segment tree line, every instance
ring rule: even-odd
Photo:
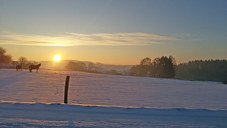
[[[176,73],[176,78],[178,79],[191,80],[208,81],[216,81],[227,82],[227,60],[204,60],[206,61],[200,60],[196,60],[194,61],[190,61],[187,63],[180,64],[177,66]]]
[[[167,57],[168,56],[161,56],[163,57],[156,58],[152,61],[151,59],[147,57],[141,60],[139,65],[136,65],[132,67],[130,71],[130,75],[135,76],[147,76],[163,78],[174,78],[175,76],[175,71],[176,63],[175,59],[171,56]]]
[[[0,47],[0,68],[5,67],[11,68],[15,68],[15,65],[20,65],[18,64],[22,65],[23,70],[24,69],[28,69],[29,67],[29,65],[36,63],[34,62],[29,62],[26,57],[20,57],[19,56],[18,61],[14,61],[12,60],[12,56],[8,54],[6,54],[6,50],[4,48]],[[4,64],[13,64],[9,67]]]
[[[132,67],[130,71],[130,75],[135,76],[146,76],[162,78],[172,78],[185,80],[202,81],[218,81],[222,82],[227,83],[227,60],[201,60],[189,61],[188,63],[184,63],[176,65],[176,61],[175,61],[174,57],[170,56],[169,57],[165,56],[161,56],[163,57],[156,58],[152,61],[151,59],[147,57],[141,60],[139,65],[136,65]]]

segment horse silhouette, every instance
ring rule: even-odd
[[[34,70],[35,68],[37,73],[39,69],[39,67],[42,65],[40,64],[36,65],[30,65],[29,67],[29,71],[32,72],[33,68]]]
[[[20,71],[22,71],[22,64],[18,64],[17,66],[16,64],[16,70],[17,72],[20,68]]]

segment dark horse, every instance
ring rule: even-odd
[[[22,64],[18,64],[17,66],[16,64],[16,71],[18,71],[20,69],[22,72]]]
[[[40,64],[36,65],[30,65],[29,67],[29,71],[32,72],[32,69],[36,69],[36,73],[37,71],[38,73],[39,67],[42,65]]]

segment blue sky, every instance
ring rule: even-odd
[[[34,60],[50,60],[53,54],[62,54],[62,59],[89,60],[99,62],[117,64],[133,64],[137,63],[143,58],[148,56],[153,59],[163,55],[171,55],[175,57],[178,62],[184,62],[195,59],[227,59],[227,0],[19,0],[0,0],[0,46],[6,48],[9,54],[11,54],[15,60],[20,56],[25,56],[29,59]],[[40,55],[38,52],[42,50],[47,55]]]

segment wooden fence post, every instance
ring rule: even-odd
[[[65,84],[65,88],[64,99],[64,103],[67,104],[68,102],[68,92],[69,84],[69,80],[70,76],[66,76]]]

